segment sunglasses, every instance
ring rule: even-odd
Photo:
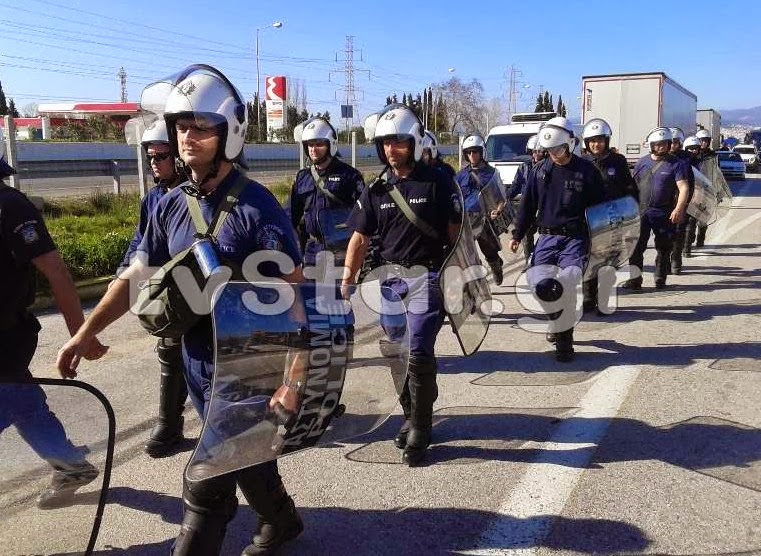
[[[160,162],[165,160],[171,157],[171,153],[165,153],[147,154],[147,158],[149,162],[149,163],[155,160],[155,161]]]

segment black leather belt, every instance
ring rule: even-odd
[[[407,269],[417,266],[422,266],[428,269],[429,271],[438,272],[443,264],[443,261],[427,260],[414,261],[404,260],[393,261],[389,260],[383,260],[383,264],[406,268]]]
[[[582,235],[582,229],[578,226],[572,226],[550,227],[538,226],[537,230],[539,234],[555,235],[559,235],[569,237],[578,237]]]

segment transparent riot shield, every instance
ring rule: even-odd
[[[343,259],[345,256],[349,241],[352,235],[353,229],[346,225],[353,208],[325,208],[317,212],[317,220],[324,247],[329,251],[335,253],[337,257]]]
[[[640,220],[639,205],[632,196],[625,196],[618,199],[601,203],[585,209],[590,239],[590,253],[589,260],[585,273],[586,280],[596,277],[599,270],[607,266],[618,268],[627,263],[638,241],[640,233]]]
[[[502,193],[502,184],[497,171],[495,171],[491,179],[481,190],[479,194],[479,201],[485,214],[498,235],[506,233],[514,220],[515,214],[511,203],[507,203]]]
[[[486,224],[486,217],[480,201],[480,197],[479,193],[474,191],[471,194],[464,198],[464,211],[468,218],[472,234],[474,238],[478,237],[484,232]]]
[[[0,529],[2,533],[2,553],[10,555],[35,554],[91,554],[94,548],[105,506],[114,449],[115,425],[113,410],[105,397],[95,388],[83,382],[53,379],[35,379],[29,382],[3,382],[0,378]]]
[[[698,169],[712,184],[716,196],[717,206],[712,223],[726,216],[732,204],[732,194],[727,182],[720,169],[718,163],[716,156],[710,156],[700,162]]]
[[[335,285],[316,283],[299,284],[231,282],[216,291],[213,313],[215,349],[215,372],[210,401],[199,441],[186,468],[187,480],[197,481],[234,471],[305,449],[329,444],[369,432],[381,425],[395,409],[406,373],[409,350],[406,310],[395,293],[374,283],[362,283],[347,302],[342,299]]]
[[[445,307],[450,323],[464,354],[469,355],[476,352],[486,336],[491,316],[492,298],[488,282],[486,278],[487,270],[481,262],[475,244],[475,237],[471,229],[469,220],[464,218],[457,242],[445,261],[440,272],[439,281]]]
[[[695,185],[693,193],[687,208],[687,213],[694,218],[701,224],[708,225],[714,222],[717,216],[717,208],[718,202],[716,192],[710,179],[697,169],[693,168]]]

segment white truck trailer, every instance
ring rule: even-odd
[[[611,145],[627,158],[630,166],[650,151],[644,144],[646,136],[651,129],[659,126],[680,127],[686,136],[696,133],[697,96],[692,93],[661,72],[648,73],[585,76],[582,77],[582,124],[593,118],[602,118],[608,122],[612,129]]]
[[[697,112],[696,122],[697,122],[698,129],[705,129],[709,131],[712,137],[711,148],[717,150],[721,145],[720,131],[721,125],[721,116],[719,112],[713,109],[699,109]]]

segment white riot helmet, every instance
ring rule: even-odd
[[[482,159],[484,158],[485,150],[485,141],[480,135],[474,134],[468,136],[463,140],[462,147],[463,152],[467,150],[477,148],[481,150]]]
[[[552,118],[543,124],[538,133],[538,146],[546,150],[563,145],[567,145],[570,154],[576,146],[576,141],[572,125],[566,117],[559,116]]]
[[[391,104],[379,113],[372,114],[366,118],[364,124],[365,136],[368,141],[374,141],[379,158],[384,164],[389,164],[383,148],[383,139],[392,136],[410,139],[413,143],[413,156],[415,163],[422,158],[423,140],[425,135],[422,123],[413,111],[408,107],[402,104]]]
[[[147,149],[152,144],[169,144],[169,140],[166,123],[163,119],[158,119],[147,128],[144,131],[141,138],[141,144],[144,149]]]
[[[695,136],[688,136],[684,141],[683,145],[685,150],[689,150],[691,148],[700,148],[700,140]]]
[[[241,159],[248,122],[248,110],[241,94],[223,74],[211,66],[199,64],[190,66],[175,77],[173,85],[166,98],[163,114],[167,127],[169,142],[174,151],[177,152],[177,137],[175,122],[182,117],[194,118],[205,126],[212,125],[219,128],[219,147],[218,158],[235,163]],[[167,83],[160,83],[165,87]],[[146,92],[142,94],[145,99]]]
[[[702,130],[697,131],[696,135],[695,135],[699,141],[700,140],[706,139],[710,140],[712,139],[711,135],[709,131],[704,129],[700,129]]]
[[[308,152],[307,141],[322,140],[328,142],[330,156],[334,157],[338,150],[338,144],[337,133],[334,127],[325,119],[321,117],[315,117],[308,120],[303,123],[300,131],[300,139],[297,135],[298,131],[294,128],[294,137],[297,141],[302,143],[305,154],[308,156]]]
[[[610,146],[610,139],[612,135],[612,130],[609,124],[604,119],[598,118],[593,118],[586,123],[582,131],[582,138],[584,142],[584,145],[587,150],[589,149],[588,140],[595,137],[603,137],[605,141],[605,147],[607,151]]]
[[[646,138],[646,143],[650,148],[651,152],[653,152],[652,146],[654,143],[663,142],[665,141],[670,143],[672,139],[672,134],[670,129],[666,127],[656,127],[649,132]]]
[[[668,128],[670,129],[672,136],[672,141],[677,140],[681,142],[679,143],[684,143],[685,137],[684,133],[682,129],[678,127],[672,127]]]
[[[526,150],[527,154],[530,154],[538,148],[538,135],[531,135],[527,141],[526,146]]]
[[[422,149],[429,149],[431,153],[431,158],[438,158],[438,144],[434,133],[428,130],[425,130],[425,134],[422,140]]]

